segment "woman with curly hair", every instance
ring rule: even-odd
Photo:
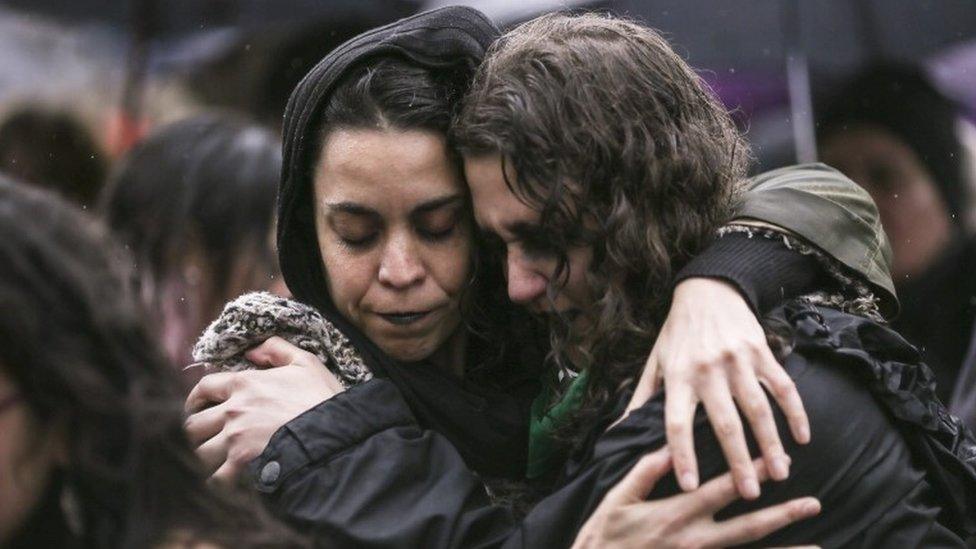
[[[634,23],[608,17],[551,15],[536,19],[506,34],[487,55],[464,102],[453,136],[464,162],[477,222],[506,256],[509,297],[548,321],[553,345],[549,390],[536,402],[535,413],[556,423],[549,437],[530,441],[541,448],[567,440],[573,456],[561,470],[562,486],[551,498],[574,497],[583,489],[591,494],[579,506],[583,518],[634,463],[675,435],[671,404],[683,387],[672,387],[626,414],[633,384],[662,325],[675,272],[690,262],[734,213],[749,151],[727,114],[697,76],[657,33]],[[777,545],[814,542],[826,546],[959,546],[976,531],[976,441],[935,397],[931,371],[921,363],[917,351],[879,321],[879,311],[851,281],[845,265],[836,265],[836,290],[784,301],[765,320],[788,373],[806,404],[813,436],[809,445],[798,445],[784,437],[792,474],[752,501],[733,504],[724,513],[735,515],[755,506],[802,494],[817,496],[824,508],[819,516],[774,533],[762,543]],[[733,414],[711,426],[699,415],[693,431],[702,475],[710,478],[726,469],[719,440],[728,431],[742,431]],[[644,504],[609,498],[588,523],[580,539],[596,546],[621,533],[626,509]],[[675,493],[675,484],[659,483],[650,494],[657,497]],[[816,244],[839,235],[813,233],[806,239]],[[810,246],[791,235],[785,240],[796,249]],[[647,534],[635,530],[629,534],[636,541]],[[781,430],[785,418],[774,409]]]
[[[207,477],[182,431],[181,384],[148,331],[121,252],[109,241],[105,231],[76,209],[49,194],[0,179],[0,309],[0,522],[0,547],[62,547],[133,548],[177,546],[260,547],[302,547],[305,543],[270,518],[252,499],[207,484]]]

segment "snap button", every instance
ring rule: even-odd
[[[269,461],[262,469],[260,475],[260,483],[267,485],[275,483],[279,477],[281,468],[279,463],[276,461]]]

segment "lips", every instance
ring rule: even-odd
[[[382,318],[391,324],[399,326],[407,326],[419,322],[428,316],[431,311],[410,311],[406,312],[384,313],[376,313]]]

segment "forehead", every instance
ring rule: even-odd
[[[520,200],[509,187],[502,169],[503,163],[500,155],[485,155],[487,156],[466,157],[464,161],[465,174],[470,190],[477,223],[483,229],[497,233],[503,236],[508,236],[511,227],[518,224],[533,224],[538,222],[540,213]],[[508,180],[513,182],[515,175],[510,166],[506,165]]]
[[[463,191],[463,184],[458,176],[457,168],[450,156],[444,137],[434,132],[369,129],[339,129],[330,133],[323,148],[315,172],[315,188],[316,202],[349,201],[367,204],[387,203],[391,205],[411,203]]]

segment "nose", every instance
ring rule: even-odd
[[[521,305],[527,305],[542,296],[546,292],[547,279],[534,269],[531,263],[519,254],[509,252],[506,263],[506,272],[508,295],[512,302]]]
[[[381,283],[395,289],[406,289],[422,282],[426,275],[426,268],[409,237],[398,238],[394,237],[389,240],[384,248],[378,274],[378,278]]]

